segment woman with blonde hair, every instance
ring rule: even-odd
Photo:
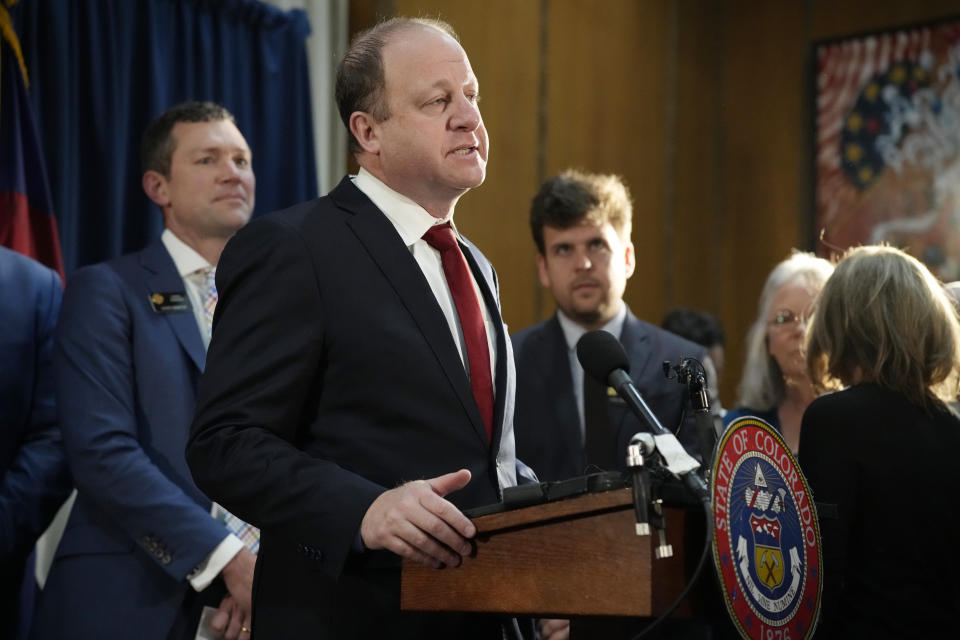
[[[803,416],[799,460],[820,509],[824,581],[821,626],[816,637],[909,638],[946,637],[956,632],[955,617],[960,605],[960,546],[960,498],[956,486],[956,457],[960,447],[960,420],[946,405],[957,396],[960,331],[956,314],[942,286],[919,261],[896,249],[879,245],[850,249],[822,290],[808,331],[807,352],[809,376],[817,390],[843,389],[814,399]]]
[[[806,319],[814,299],[834,269],[831,263],[810,253],[794,251],[789,257],[776,265],[767,278],[760,297],[757,317],[747,336],[746,358],[740,384],[738,406],[724,415],[725,427],[737,418],[748,415],[759,417],[781,432],[788,446],[795,452],[798,448],[801,419],[804,411],[815,395],[806,372],[806,363],[802,349]]]

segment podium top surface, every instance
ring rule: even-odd
[[[520,509],[481,516],[473,519],[478,535],[491,533],[509,528],[518,527],[559,518],[632,508],[632,492],[628,487],[602,492],[585,494],[561,500],[534,505]]]

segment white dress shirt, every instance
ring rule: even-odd
[[[557,315],[568,349],[568,356],[570,369],[573,382],[573,389],[579,414],[581,439],[585,443],[585,416],[583,390],[584,370],[577,357],[576,348],[577,342],[588,331],[561,312],[558,308]],[[626,317],[626,306],[621,300],[619,312],[601,328],[620,340]]]
[[[206,277],[204,270],[212,266],[206,259],[185,243],[169,229],[164,229],[160,239],[171,256],[183,282],[205,349],[209,346],[210,337],[208,331],[203,302]],[[205,589],[244,546],[243,542],[233,534],[227,533],[224,539],[204,561],[187,577],[196,592]],[[215,504],[210,512],[212,517],[216,508]]]
[[[392,224],[420,267],[446,319],[465,369],[469,373],[466,348],[458,315],[443,269],[440,254],[423,239],[423,235],[433,226],[449,222],[459,237],[452,219],[453,213],[442,219],[433,216],[415,202],[390,188],[361,167],[357,175],[352,178],[356,187],[366,195],[385,215]],[[495,332],[490,315],[479,289],[474,274],[469,272],[483,316],[490,357],[491,377],[496,389],[496,351]]]

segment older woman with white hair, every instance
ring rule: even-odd
[[[786,443],[794,453],[798,450],[802,415],[816,395],[808,376],[803,349],[804,330],[810,309],[818,293],[833,271],[832,263],[811,253],[794,251],[788,258],[777,264],[769,275],[763,288],[758,305],[758,315],[747,336],[746,358],[740,383],[738,405],[724,416],[724,426],[743,416],[756,416],[780,431]]]

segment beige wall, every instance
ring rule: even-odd
[[[635,199],[634,240],[639,260],[625,297],[636,314],[656,324],[672,305],[694,306],[717,313],[728,332],[728,362],[720,393],[725,405],[732,406],[742,361],[743,336],[755,313],[756,298],[769,269],[793,247],[811,249],[811,50],[815,40],[914,23],[960,13],[956,0],[806,0],[352,0],[351,29],[363,28],[382,15],[440,16],[456,27],[480,81],[483,115],[492,140],[487,182],[458,204],[457,225],[483,249],[499,271],[504,317],[514,331],[547,316],[553,309],[535,277],[535,251],[527,225],[528,202],[542,179],[568,166],[623,175]]]

